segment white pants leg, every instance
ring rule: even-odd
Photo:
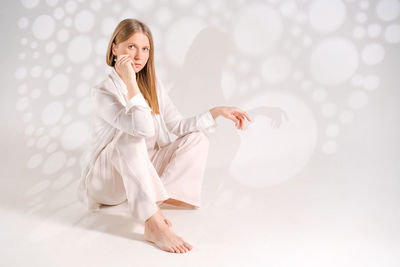
[[[115,137],[113,141],[107,145],[98,158],[95,164],[93,172],[88,181],[88,194],[94,199],[100,203],[108,205],[116,205],[128,200],[129,209],[135,217],[144,222],[146,220],[158,210],[157,203],[169,198],[169,197],[154,167],[149,158],[146,147],[145,139],[140,137],[134,137],[120,131]]]
[[[172,198],[200,207],[201,201],[201,189],[207,157],[209,144],[208,137],[202,132],[198,131],[182,136],[175,141],[160,149],[147,142],[144,138],[132,136],[119,131],[114,138],[101,153],[96,162],[91,176],[88,181],[88,194],[94,199],[100,203],[108,205],[116,205],[128,200],[128,206],[133,216],[144,222],[158,210],[158,204],[167,199]]]
[[[173,142],[159,149],[149,152],[153,164],[158,173],[165,188],[171,198],[188,203],[197,207],[201,207],[201,191],[207,159],[209,147],[209,139],[202,131],[196,131],[180,137]]]

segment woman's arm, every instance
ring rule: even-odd
[[[141,93],[137,94],[130,99],[125,107],[119,102],[115,95],[101,88],[95,88],[93,94],[94,112],[105,121],[114,127],[131,135],[145,137],[153,136],[155,132],[153,120],[151,114],[151,110]]]

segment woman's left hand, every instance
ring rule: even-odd
[[[215,120],[219,115],[221,115],[226,118],[231,120],[235,123],[235,127],[237,127],[237,129],[243,130],[244,123],[246,118],[250,122],[252,121],[246,112],[237,107],[221,106],[211,109],[210,112]]]

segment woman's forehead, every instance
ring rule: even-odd
[[[124,42],[129,43],[133,43],[142,46],[148,46],[150,45],[148,37],[144,34],[139,32],[138,33],[134,33],[129,39]]]

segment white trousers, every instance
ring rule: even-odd
[[[209,138],[201,131],[192,132],[180,137],[173,142],[161,148],[157,147],[158,124],[153,115],[156,132],[155,136],[147,138],[132,136],[119,130],[113,139],[100,154],[96,161],[92,174],[88,179],[88,195],[98,202],[107,205],[117,205],[127,200],[129,209],[133,216],[144,222],[158,210],[158,204],[167,199],[172,198],[199,207],[201,203],[201,191],[209,147]]]

